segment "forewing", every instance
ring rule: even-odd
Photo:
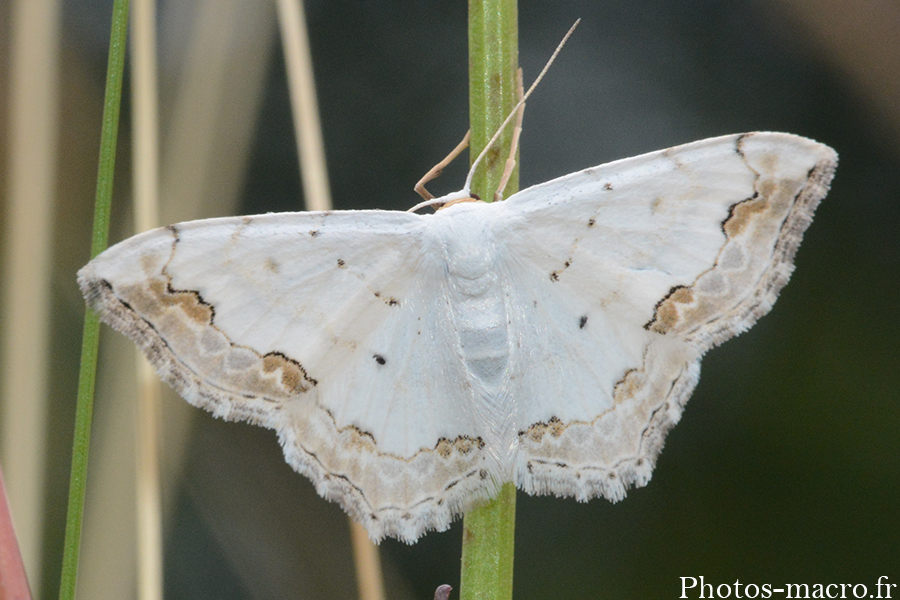
[[[284,214],[208,220],[181,224],[136,236],[104,252],[79,273],[79,282],[90,306],[108,323],[138,342],[162,376],[190,402],[224,418],[246,420],[277,430],[289,464],[312,479],[321,495],[339,502],[378,539],[386,535],[414,540],[427,529],[446,528],[454,515],[489,493],[482,471],[483,452],[476,427],[460,408],[470,392],[458,355],[458,343],[448,318],[445,270],[434,253],[425,252],[427,219],[417,215],[383,211]]]
[[[698,378],[700,357],[708,348],[748,328],[769,309],[791,273],[794,253],[817,205],[826,192],[836,164],[836,154],[827,146],[788,134],[756,133],[710,139],[589,169],[527,189],[497,207],[497,217],[508,229],[505,248],[523,317],[517,328],[536,343],[518,362],[521,404],[517,484],[528,492],[573,495],[583,500],[600,495],[619,500],[629,485],[647,483],[667,430],[676,422]]]

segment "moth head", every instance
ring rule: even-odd
[[[448,201],[440,206],[437,210],[442,210],[454,205],[463,203],[474,202],[485,202],[476,196],[473,193],[470,197],[466,197],[453,199]]]

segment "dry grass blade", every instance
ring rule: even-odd
[[[161,501],[159,455],[161,383],[149,363],[139,350],[135,349],[137,401],[136,420],[135,492],[137,535],[137,595],[139,600],[161,600],[163,595],[163,562]],[[156,0],[132,0],[131,24],[132,28],[133,83],[132,106],[134,227],[137,233],[159,226],[158,185],[158,155],[159,149],[156,47]]]
[[[22,554],[37,594],[40,587],[42,523],[44,496],[50,317],[50,290],[53,213],[56,186],[58,131],[58,53],[60,18],[60,3],[56,0],[36,0],[13,3],[10,87],[10,126],[9,175],[6,243],[3,255],[5,276],[3,306],[4,333],[1,369],[3,409],[0,453],[3,457],[10,491],[10,502],[16,517]]]
[[[278,12],[286,65],[305,202],[307,210],[332,210],[323,141],[316,99],[313,70],[302,0],[277,0]],[[374,546],[361,526],[351,521],[350,525],[360,600],[383,600],[385,596],[378,549]]]

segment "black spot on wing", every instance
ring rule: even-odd
[[[384,365],[386,364],[386,360],[382,355],[378,354],[374,354],[373,357],[376,362],[380,365]]]
[[[572,262],[572,258],[565,260],[563,268],[556,271],[550,272],[550,279],[554,282],[559,280],[559,275],[563,273],[567,269],[571,266]]]
[[[580,329],[584,329],[587,323],[588,319],[587,315],[582,315],[579,319],[579,327]]]
[[[374,291],[374,296],[382,301],[389,306],[400,306],[400,301],[393,297],[384,297],[380,291]]]

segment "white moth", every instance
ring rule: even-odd
[[[647,484],[667,431],[677,422],[698,379],[701,356],[710,348],[743,331],[769,310],[793,269],[792,259],[817,205],[826,193],[838,159],[831,147],[783,133],[753,133],[708,139],[587,169],[524,190],[499,203],[458,202],[432,214],[372,210],[295,213],[213,219],[179,224],[137,235],[105,251],[79,272],[79,283],[90,308],[140,346],[163,378],[191,403],[228,420],[244,420],[276,430],[290,466],[311,479],[320,495],[338,503],[377,540],[389,535],[411,543],[429,529],[445,530],[456,516],[495,494],[509,480],[528,493],[620,500],[628,487]]]

